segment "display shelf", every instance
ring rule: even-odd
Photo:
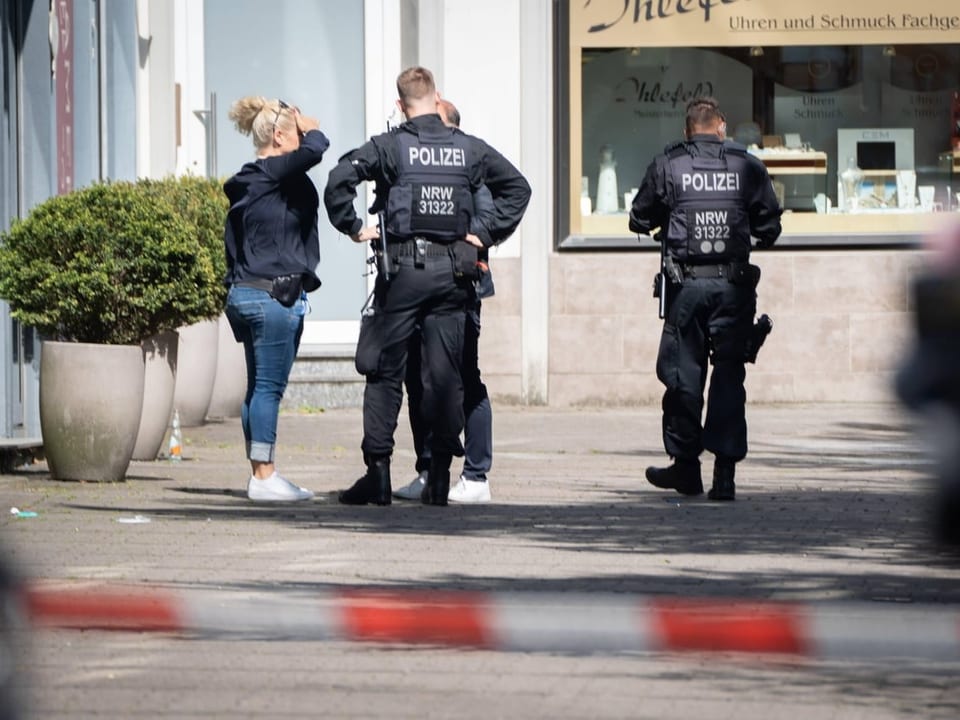
[[[766,167],[774,183],[774,187],[781,205],[792,210],[811,212],[815,211],[814,197],[819,193],[827,195],[827,153],[818,151],[782,150],[758,150],[753,153]]]
[[[818,151],[761,151],[752,152],[765,165],[771,175],[803,175],[807,174],[822,175],[827,174],[827,153]]]

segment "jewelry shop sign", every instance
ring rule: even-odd
[[[810,0],[802,3],[792,3],[781,0],[570,0],[570,41],[574,47],[667,47],[772,45],[915,44],[960,42],[960,4],[953,0]]]

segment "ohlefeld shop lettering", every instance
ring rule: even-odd
[[[681,81],[672,86],[663,85],[660,81],[649,82],[636,77],[627,77],[615,85],[615,101],[619,103],[628,103],[635,102],[642,107],[655,107],[663,109],[668,106],[672,109],[685,106],[688,101],[696,97],[714,94],[714,84],[709,81],[703,81],[688,85]]]
[[[626,21],[636,24],[643,21],[650,22],[655,20],[668,18],[675,15],[684,15],[690,13],[701,13],[704,22],[709,22],[712,18],[712,12],[713,8],[750,0],[623,0],[619,14],[607,21],[591,26],[588,31],[592,33],[601,32],[613,27],[630,17],[629,10],[633,7],[632,19]],[[617,3],[611,3],[612,12],[616,11]],[[585,8],[592,4],[594,0],[586,0]]]

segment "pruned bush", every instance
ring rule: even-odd
[[[52,340],[114,344],[137,344],[155,334],[218,315],[223,305],[222,276],[210,250],[210,229],[218,221],[221,234],[226,208],[216,221],[212,197],[190,180],[170,193],[158,192],[156,181],[102,183],[51,198],[34,208],[24,220],[15,221],[0,243],[0,296],[9,302],[12,316]]]

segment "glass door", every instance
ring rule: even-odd
[[[338,0],[276,0],[267,6],[259,0],[205,0],[203,50],[208,101],[215,109],[215,126],[207,135],[215,140],[216,175],[226,178],[255,156],[250,138],[237,132],[227,116],[231,103],[247,94],[281,98],[317,118],[331,145],[322,163],[310,173],[321,198],[329,172],[342,154],[364,142],[364,26],[363,3]],[[354,343],[357,337],[360,310],[367,296],[366,247],[357,246],[330,226],[321,202],[319,225],[321,260],[318,273],[324,285],[310,296],[311,312],[307,317],[302,344],[307,345]]]

